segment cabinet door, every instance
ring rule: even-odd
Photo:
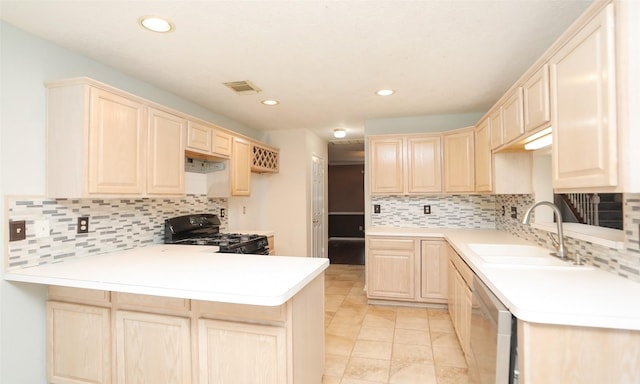
[[[549,82],[549,67],[546,63],[528,79],[523,85],[524,127],[524,131],[530,131],[548,124],[550,120]]]
[[[467,129],[465,130],[443,135],[444,145],[444,176],[445,184],[444,186],[445,192],[473,192],[475,188],[474,151],[474,134],[473,129]]]
[[[552,157],[553,179],[554,188],[616,187],[618,180],[617,168],[618,162],[616,114],[614,23],[613,3],[604,9],[551,58],[551,100],[555,112],[552,117],[553,135]]]
[[[437,136],[415,137],[410,137],[406,139],[407,159],[407,175],[405,179],[407,184],[407,193],[412,194],[418,194],[438,192],[442,192],[441,159],[441,140],[439,135]]]
[[[213,129],[213,134],[212,151],[214,155],[225,158],[229,158],[231,156],[232,148],[232,136],[224,131],[217,129]]]
[[[491,142],[491,149],[495,149],[499,147],[504,143],[503,139],[502,124],[502,112],[500,108],[498,108],[489,115],[490,134]]]
[[[192,370],[191,361],[190,322],[188,318],[126,311],[117,311],[115,317],[117,377],[117,384],[139,384],[158,383],[187,384],[192,382],[191,375]]]
[[[384,138],[369,138],[369,145],[370,175],[370,186],[372,194],[401,194],[404,192],[403,175],[403,137],[386,137]]]
[[[144,190],[144,158],[145,138],[147,123],[145,119],[145,110],[142,104],[97,88],[92,88],[90,92],[90,108],[88,164],[88,193],[123,194],[142,194]]]
[[[475,136],[475,174],[476,192],[489,192],[493,190],[493,174],[491,142],[489,120],[487,119],[482,122],[476,127]]]
[[[200,153],[206,154],[210,154],[213,146],[213,128],[205,125],[190,121],[188,121],[187,132],[186,149]]]
[[[456,316],[456,298],[457,300],[456,291],[456,270],[451,260],[449,260],[447,264],[448,265],[447,272],[447,301],[449,314],[455,330],[456,324],[455,325]]]
[[[198,321],[199,379],[200,384],[232,383],[237,384],[283,384],[287,383],[287,350],[286,329],[281,327],[251,324],[234,323],[216,320],[202,319]]]
[[[248,140],[234,137],[233,140],[233,148],[231,160],[231,194],[235,196],[246,196],[250,195],[250,181],[251,145]]]
[[[85,383],[90,384],[111,384],[111,339],[110,312],[108,308],[101,308],[92,306],[49,301],[47,305],[47,325],[48,329],[47,348],[47,360],[48,382],[59,384],[78,384]]]
[[[508,143],[517,138],[524,132],[523,113],[523,100],[522,93],[523,95],[522,87],[518,87],[508,99],[507,98],[502,106],[503,132],[503,142]]]
[[[391,238],[370,238],[368,241],[367,266],[367,293],[369,297],[376,298],[385,298],[415,300],[415,243],[413,239]]]
[[[148,156],[147,183],[147,193],[152,194],[184,194],[184,161],[186,120],[171,114],[150,108],[149,113]]]
[[[420,296],[427,301],[437,303],[443,303],[447,301],[448,285],[448,262],[447,245],[445,241],[421,240],[421,279]]]

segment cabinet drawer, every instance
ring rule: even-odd
[[[53,300],[78,303],[88,303],[96,305],[103,305],[101,306],[109,305],[111,300],[110,292],[101,290],[55,286],[48,286],[48,294],[49,300]]]
[[[413,239],[389,238],[369,238],[369,249],[392,250],[414,250],[415,243]]]
[[[165,297],[126,293],[114,293],[114,301],[120,308],[141,309],[141,308],[163,312],[169,311],[173,312],[177,311],[182,312],[190,310],[190,300],[188,299]]]
[[[286,304],[272,307],[263,306],[247,305],[215,302],[199,301],[193,301],[194,309],[201,318],[236,320],[240,320],[278,322],[286,322]]]

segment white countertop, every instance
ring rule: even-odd
[[[275,306],[285,303],[328,267],[329,259],[317,258],[229,254],[216,252],[218,247],[179,245],[166,245],[162,244],[124,251],[81,258],[58,263],[22,269],[5,273],[5,280],[73,287],[221,302],[267,306]]]
[[[400,236],[445,238],[482,280],[517,318],[527,322],[623,329],[640,330],[640,284],[615,275],[593,266],[559,267],[500,265],[487,263],[469,248],[469,244],[511,244],[536,245],[502,231],[486,229],[463,229],[371,228],[366,231],[367,236]]]

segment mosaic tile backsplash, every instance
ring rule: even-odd
[[[191,213],[210,213],[219,214],[221,207],[227,210],[227,199],[211,199],[204,195],[188,195],[182,198],[99,199],[81,199],[7,198],[8,215],[10,220],[26,220],[26,240],[9,242],[7,270],[17,269],[37,265],[58,262],[66,259],[133,248],[137,246],[163,242],[165,219]],[[50,237],[35,238],[35,222],[42,220],[48,221],[50,226]],[[77,217],[89,216],[89,234],[77,234]],[[226,215],[221,221],[221,230],[226,231],[228,224]]]
[[[372,213],[371,218],[373,227],[412,227],[435,228],[495,228],[495,195],[431,195],[429,196],[372,196],[371,201],[372,205],[380,204],[380,213]],[[423,205],[431,205],[431,214],[424,214]]]
[[[640,236],[640,194],[624,194],[623,199],[625,246],[623,250],[619,250],[582,240],[564,236],[570,259],[575,257],[577,251],[583,257],[586,263],[634,281],[640,282],[640,245],[638,240]],[[533,228],[520,222],[525,211],[534,201],[532,195],[497,195],[496,200],[495,225],[498,230],[502,230],[547,248],[554,249],[552,244],[547,236],[548,232]],[[516,207],[518,212],[517,219],[510,218],[509,210],[512,205]],[[506,215],[502,216],[502,206],[508,207]]]

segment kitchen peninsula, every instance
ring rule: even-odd
[[[22,269],[4,275],[7,280],[49,285],[49,299],[47,303],[48,343],[48,376],[51,383],[109,383],[117,377],[118,382],[206,383],[213,382],[256,383],[317,383],[322,380],[324,355],[324,271],[329,264],[327,259],[225,254],[218,254],[215,246],[152,245],[147,247]]]

